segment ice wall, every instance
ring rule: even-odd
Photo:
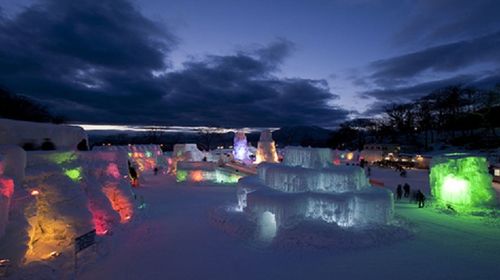
[[[28,154],[28,161],[25,182],[25,187],[29,190],[35,190],[39,193],[35,198],[35,202],[24,212],[31,227],[29,234],[30,239],[28,244],[29,248],[25,257],[27,262],[36,261],[49,258],[52,252],[62,252],[72,245],[75,237],[93,229],[92,216],[87,206],[88,200],[87,196],[81,185],[81,177],[66,171],[73,170],[82,170],[74,152],[36,152]]]
[[[275,143],[272,138],[272,134],[270,130],[265,130],[261,132],[261,133],[256,153],[256,159],[255,163],[257,164],[263,162],[269,162],[274,163],[278,162],[278,157]]]
[[[79,154],[79,159],[84,169],[82,183],[89,200],[88,206],[92,215],[97,234],[106,234],[118,223],[122,223],[132,218],[133,214],[133,203],[134,199],[130,190],[130,184],[126,177],[128,173],[127,164],[127,157],[124,153],[117,152],[87,152]]]
[[[0,240],[5,233],[8,221],[10,209],[10,205],[11,201],[14,191],[14,183],[13,179],[7,178],[9,177],[4,176],[5,164],[5,159],[0,153]]]
[[[284,150],[284,155],[283,164],[289,166],[295,166],[307,168],[320,168],[331,167],[333,158],[332,150],[328,148],[307,148],[301,147],[287,146]]]
[[[21,183],[24,178],[25,174],[26,162],[27,158],[26,153],[23,149],[18,146],[14,145],[0,145],[0,154],[3,158],[2,163],[0,163],[3,167],[3,171],[4,175],[16,181],[16,183]]]
[[[26,153],[20,147],[12,145],[0,145],[0,238],[4,235],[7,227],[11,205],[14,194],[15,185],[20,186],[25,175]]]
[[[309,191],[318,192],[343,192],[361,190],[365,189],[369,187],[369,183],[363,169],[355,166],[341,166],[334,168],[316,168],[318,169],[295,167],[287,166],[276,164],[262,163],[257,170],[259,178],[269,187],[285,192],[305,192]]]
[[[76,150],[79,143],[84,139],[88,144],[88,138],[86,133],[83,128],[75,126],[49,124],[47,123],[39,123],[6,119],[0,119],[0,144],[12,144],[22,146],[23,144],[30,143],[39,146],[43,143],[44,139],[49,138],[55,145],[57,150]]]

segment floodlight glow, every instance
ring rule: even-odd
[[[470,189],[467,180],[461,179],[456,177],[452,175],[449,175],[444,178],[443,185],[441,191],[441,195],[442,199],[448,202],[458,204],[470,204]]]

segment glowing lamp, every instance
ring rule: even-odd
[[[41,193],[37,190],[32,190],[31,193],[32,196],[36,196],[40,194]]]

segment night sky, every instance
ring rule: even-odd
[[[272,127],[303,124],[332,127],[349,118],[378,114],[389,102],[405,102],[422,96],[437,88],[458,84],[489,87],[500,81],[500,1],[440,0],[405,1],[335,0],[284,1],[230,0],[219,1],[103,0],[0,0],[0,85],[13,92],[34,98],[71,121],[99,123],[118,123],[184,125],[251,126]]]

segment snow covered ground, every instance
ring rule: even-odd
[[[432,208],[420,209],[404,200],[395,204],[396,215],[410,224],[414,234],[412,238],[386,245],[360,249],[307,249],[299,247],[264,248],[227,234],[214,225],[209,217],[212,210],[220,206],[236,203],[236,188],[231,186],[209,187],[186,183],[177,184],[174,177],[148,175],[136,194],[144,197],[147,207],[139,213],[131,224],[119,229],[111,236],[104,236],[96,255],[91,250],[83,255],[77,279],[287,279],[500,279],[500,220],[493,214],[485,216],[463,216],[446,214]],[[408,171],[408,178],[402,178],[393,170],[372,168],[372,178],[383,181],[385,185],[393,190],[397,184],[405,182],[428,193],[427,171]]]

